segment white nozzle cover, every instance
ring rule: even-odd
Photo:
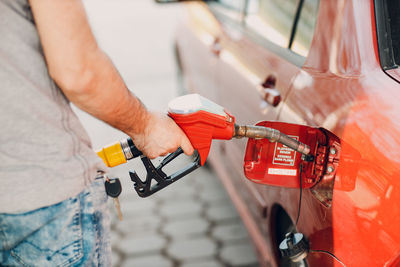
[[[200,111],[200,110],[223,116],[227,116],[226,112],[225,112],[223,107],[215,103],[208,99],[197,94],[190,94],[178,97],[170,101],[168,105],[168,109],[169,113],[176,114],[191,114]]]

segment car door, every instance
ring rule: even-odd
[[[280,114],[280,120],[292,123],[302,123],[326,128],[338,136],[342,142],[340,163],[336,173],[334,189],[331,193],[333,199],[331,208],[324,208],[307,192],[304,199],[308,206],[304,209],[298,226],[308,237],[312,245],[310,249],[323,249],[333,254],[348,266],[399,266],[399,230],[392,225],[398,225],[399,173],[398,156],[394,156],[398,151],[398,93],[399,85],[394,76],[387,78],[381,67],[387,72],[394,60],[392,44],[394,48],[397,42],[392,42],[390,27],[380,32],[380,22],[387,23],[398,31],[398,19],[391,18],[391,14],[398,18],[399,1],[321,1],[315,35],[309,55],[301,73],[295,79],[290,93]],[[347,190],[338,188],[338,180],[352,183],[353,187]],[[318,263],[315,256],[307,259],[318,266],[327,266]],[[360,154],[361,160],[357,160],[353,149]],[[380,42],[380,37],[384,37],[384,44]],[[394,66],[393,71],[398,71],[398,66]],[[346,158],[350,159],[350,164],[346,164]],[[389,56],[389,61],[381,58]],[[394,74],[390,68],[389,75]],[[378,47],[385,51],[377,51]]]
[[[209,11],[205,3],[197,2],[189,2],[186,6],[186,11],[185,15],[182,19],[177,30],[176,43],[176,53],[180,69],[184,72],[182,76],[184,77],[184,85],[185,89],[192,93],[197,93],[206,97],[218,103],[216,78],[217,46],[215,43],[216,38],[220,35],[220,30],[219,23]]]
[[[305,60],[304,55],[293,52],[290,48],[293,42],[293,30],[296,26],[296,20],[299,16],[304,1],[296,0],[281,1],[277,0],[261,0],[253,1],[224,0],[212,3],[208,5],[222,25],[222,30],[216,41],[220,47],[216,69],[220,103],[234,115],[238,124],[253,124],[262,120],[276,120],[290,88],[291,82],[298,73]],[[247,202],[254,217],[260,222],[260,227],[265,226],[263,222],[266,215],[266,210],[271,198],[266,192],[266,187],[255,184],[244,178],[243,171],[243,156],[247,141],[241,139],[222,144],[226,158],[225,163],[227,169],[233,169],[236,174],[232,175],[238,188],[243,188],[248,190],[239,190],[243,198],[249,198]],[[231,17],[233,10],[237,10],[242,7],[240,19]]]

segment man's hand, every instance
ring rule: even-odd
[[[178,127],[172,119],[165,115],[156,113],[149,113],[149,117],[143,133],[137,134],[132,134],[131,136],[136,146],[147,156],[152,159],[157,157],[160,155],[164,156],[168,153],[172,153],[180,146],[187,155],[191,155],[194,150],[189,140],[182,130]]]
[[[81,0],[29,0],[31,5],[35,21],[43,48],[50,75],[61,89],[67,98],[81,109],[100,119],[131,136],[138,147],[146,155],[152,158],[175,151],[180,145],[186,154],[190,154],[194,151],[188,139],[176,124],[170,118],[150,113],[145,107],[127,88],[120,75],[110,60],[99,48],[90,28]]]

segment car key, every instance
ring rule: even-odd
[[[119,220],[122,221],[123,218],[118,197],[121,193],[122,191],[122,187],[119,178],[116,178],[112,179],[106,178],[105,185],[105,190],[108,196],[112,197],[116,208]]]

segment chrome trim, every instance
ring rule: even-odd
[[[128,143],[128,140],[126,139],[124,139],[120,141],[120,144],[126,160],[129,160],[133,158],[133,154]]]

